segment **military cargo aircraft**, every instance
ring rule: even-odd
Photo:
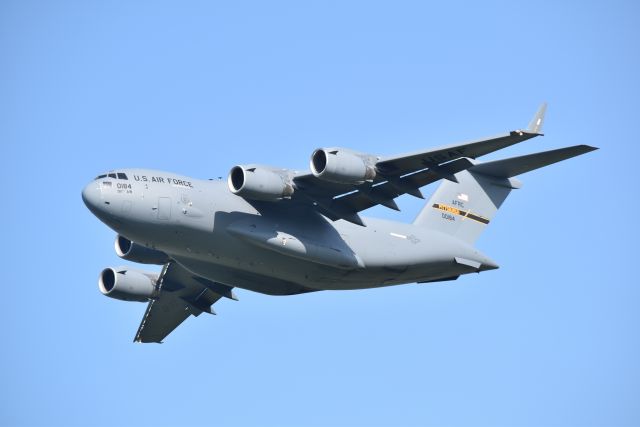
[[[512,131],[498,136],[399,155],[384,157],[337,147],[316,149],[310,157],[310,171],[303,172],[255,164],[232,166],[226,181],[197,179],[161,171],[145,169],[120,169],[99,175],[82,190],[82,199],[90,211],[116,232],[115,251],[123,260],[164,266],[159,274],[126,267],[104,268],[99,277],[99,289],[106,297],[148,303],[134,342],[160,342],[188,317],[213,312],[212,305],[221,298],[235,299],[234,287],[271,295],[291,295],[324,290],[347,290],[454,280],[459,276],[498,268],[497,264],[473,245],[511,191],[522,186],[514,176],[597,149],[581,145],[482,163],[476,158],[541,135],[546,104],[542,105],[526,129]],[[424,198],[420,188],[435,181],[442,181],[412,224],[359,216],[360,212],[378,204],[399,211],[394,199],[403,194]]]

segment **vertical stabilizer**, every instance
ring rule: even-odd
[[[456,237],[470,244],[474,243],[484,229],[489,223],[512,189],[520,188],[521,184],[514,176],[540,168],[580,155],[596,150],[598,148],[585,145],[577,145],[548,151],[483,163],[477,163],[468,169],[455,174],[456,182],[444,180],[437,189],[415,220],[413,224],[434,229]],[[537,116],[544,113],[544,104]],[[539,122],[534,117],[534,124]]]
[[[414,221],[415,225],[427,227],[453,236],[470,244],[474,243],[491,220],[512,189],[520,187],[519,182],[512,178],[499,178],[473,173],[469,171],[463,171],[456,174],[457,182],[443,181]]]

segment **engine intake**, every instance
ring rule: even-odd
[[[245,198],[266,201],[275,201],[291,197],[294,191],[294,189],[285,171],[272,169],[267,167],[255,166],[245,166],[239,165],[233,167],[228,176],[228,185],[229,189],[232,193]]]
[[[156,295],[156,288],[155,284],[158,277],[152,273],[148,273],[132,270],[127,270],[123,268],[107,268],[102,271],[99,277],[98,285],[101,293],[106,296],[120,300],[145,302]]]
[[[132,241],[123,236],[117,235],[115,242],[115,249],[116,253],[120,258],[137,263],[148,264],[163,265],[169,261],[169,257],[163,252],[143,246]]]
[[[371,165],[370,156],[344,149],[336,148],[338,149],[318,149],[313,152],[310,161],[310,167],[313,174],[318,178],[327,181],[344,184],[361,184],[366,181],[371,181],[375,178],[376,174],[375,168]]]

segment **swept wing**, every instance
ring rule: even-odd
[[[398,211],[394,198],[404,194],[410,194],[416,197],[423,198],[420,187],[444,178],[455,181],[454,174],[474,165],[468,158],[473,159],[541,135],[546,105],[544,103],[534,116],[526,130],[517,130],[489,138],[448,145],[427,150],[386,157],[380,157],[375,164],[376,176],[371,182],[355,185],[334,183],[319,179],[311,173],[300,174],[292,178],[297,189],[293,199],[313,205],[319,212],[333,220],[343,219],[363,226],[358,212],[379,204]]]
[[[134,339],[135,342],[154,342],[159,343],[176,328],[191,315],[198,316],[203,312],[215,314],[212,308],[213,304],[223,297],[236,299],[231,287],[202,278],[191,273],[173,261],[165,265],[157,282],[159,293],[157,297],[149,302],[141,323]]]

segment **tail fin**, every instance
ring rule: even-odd
[[[444,180],[436,190],[415,220],[413,224],[434,229],[456,237],[470,244],[474,243],[491,220],[512,189],[520,188],[521,184],[514,176],[592,151],[597,148],[584,145],[577,146],[484,163],[479,163],[464,171],[458,172],[455,176],[458,182]]]
[[[456,173],[457,183],[445,179],[436,190],[415,220],[413,224],[434,229],[453,236],[470,244],[474,243],[488,224],[513,188],[519,188],[519,183],[514,179],[496,178],[467,171]]]

